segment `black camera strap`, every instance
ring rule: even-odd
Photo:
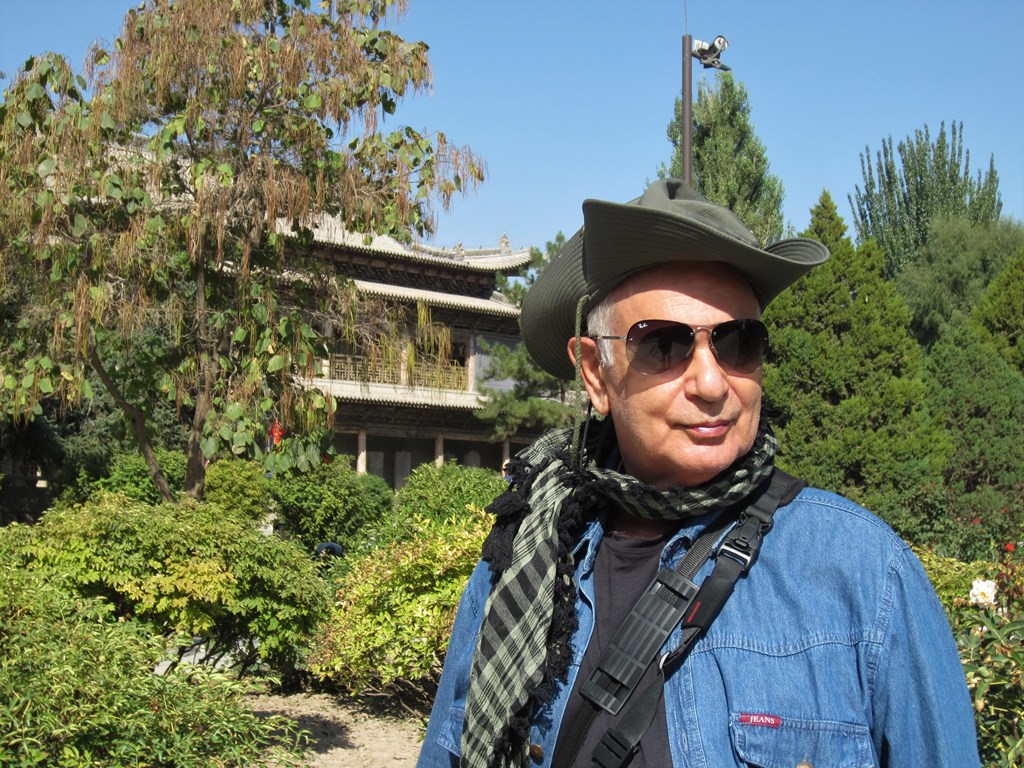
[[[577,718],[566,734],[566,759],[555,768],[571,768],[600,710],[617,716],[632,695],[645,670],[653,662],[674,628],[682,623],[682,638],[678,647],[660,658],[658,679],[642,692],[622,714],[618,724],[606,732],[592,758],[600,768],[621,768],[627,763],[654,719],[663,694],[664,680],[682,661],[689,650],[716,617],[738,581],[756,561],[763,538],[771,528],[775,509],[790,502],[807,483],[775,468],[767,488],[736,518],[728,516],[705,530],[674,569],[661,569],[602,653],[597,668],[583,684],[579,692],[591,705],[583,717]],[[699,587],[691,580],[713,553],[715,567]]]

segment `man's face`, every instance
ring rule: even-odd
[[[629,366],[624,341],[613,340],[614,354],[611,365],[600,365],[595,341],[584,338],[582,366],[585,384],[596,411],[613,417],[625,470],[645,483],[664,488],[672,485],[693,486],[708,481],[750,450],[756,437],[761,405],[761,369],[745,375],[722,369],[709,344],[709,332],[698,331],[693,354],[680,366],[656,375],[643,375]],[[629,278],[613,292],[612,326],[608,335],[625,335],[633,324],[642,320],[675,320],[694,326],[713,326],[726,320],[759,318],[760,308],[750,285],[732,269],[715,263],[688,263],[648,269]]]

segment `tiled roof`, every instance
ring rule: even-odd
[[[405,287],[357,279],[353,281],[359,291],[372,295],[392,299],[411,301],[421,301],[431,306],[473,311],[486,314],[516,318],[520,311],[499,294],[493,294],[497,298],[484,299],[429,290]]]
[[[322,378],[309,379],[310,384],[326,394],[340,400],[412,407],[443,407],[461,410],[477,410],[482,407],[479,393],[377,383],[344,381]]]
[[[503,236],[498,247],[490,249],[465,249],[459,244],[452,248],[440,248],[420,243],[406,245],[389,236],[373,235],[368,242],[364,234],[347,231],[337,219],[323,216],[311,225],[314,242],[372,254],[382,254],[425,263],[442,264],[472,271],[491,272],[512,272],[530,263],[530,249],[512,250],[507,237]],[[291,231],[289,222],[281,221],[278,225],[278,231],[288,235]]]

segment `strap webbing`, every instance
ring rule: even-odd
[[[701,535],[673,571],[664,568],[655,578],[603,652],[596,669],[579,691],[592,706],[570,726],[566,751],[558,750],[568,758],[562,765],[571,767],[599,711],[618,714],[633,692],[636,685],[676,625],[684,624],[679,647],[662,657],[658,679],[646,688],[622,715],[619,724],[604,735],[593,756],[593,761],[602,768],[620,768],[626,764],[653,721],[662,698],[665,676],[671,673],[718,614],[739,579],[756,561],[764,535],[770,530],[775,509],[792,501],[806,483],[775,468],[767,489],[742,513],[734,527],[731,515],[719,521]],[[715,568],[697,589],[691,580],[707,560],[723,532],[732,525],[715,554]],[[663,600],[667,605],[659,611],[653,600]]]

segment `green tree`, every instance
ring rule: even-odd
[[[784,229],[783,209],[784,189],[781,179],[770,173],[766,149],[754,131],[748,94],[743,84],[735,81],[731,73],[719,71],[714,85],[701,81],[693,111],[692,150],[692,179],[694,187],[710,201],[728,207],[738,215],[764,245],[780,239]],[[658,175],[682,176],[682,101],[676,98],[674,117],[668,127],[668,138],[674,149],[669,168],[662,167]]]
[[[976,306],[973,317],[989,333],[992,345],[997,349],[1004,359],[1024,376],[1024,248],[1021,248],[989,286]]]
[[[910,314],[893,284],[882,279],[883,253],[870,241],[855,250],[830,195],[826,190],[811,213],[810,227],[802,235],[821,240],[829,247],[832,257],[777,298],[764,314],[772,336],[772,364],[765,369],[765,402],[780,440],[780,465],[816,485],[844,494],[881,514],[904,534],[913,533],[916,511],[913,501],[929,484],[939,484],[947,446],[944,433],[933,426],[923,406],[926,390],[920,378],[924,358],[906,329]]]
[[[483,179],[478,158],[448,142],[444,134],[381,128],[400,100],[430,84],[426,43],[408,43],[383,27],[405,7],[401,0],[343,0],[313,11],[310,0],[150,0],[129,13],[113,51],[93,50],[85,81],[58,55],[35,58],[5,93],[0,109],[0,238],[5,244],[0,280],[4,315],[0,373],[3,410],[22,420],[33,417],[46,397],[68,405],[92,394],[86,371],[92,370],[123,411],[163,498],[173,498],[153,450],[147,414],[156,399],[167,399],[189,418],[185,490],[201,495],[205,461],[219,454],[252,455],[260,450],[266,425],[279,418],[293,435],[316,437],[329,429],[335,403],[304,383],[319,369],[328,337],[397,357],[404,342],[401,318],[357,299],[353,287],[327,265],[302,258],[316,222],[328,215],[351,231],[407,236],[430,231],[434,206]],[[320,455],[319,447],[298,442],[293,453],[280,452],[289,464]],[[137,343],[145,330],[154,342]]]
[[[571,408],[565,404],[570,400],[570,384],[545,372],[534,363],[522,341],[513,346],[483,341],[480,347],[489,360],[480,389],[482,407],[476,413],[477,418],[494,424],[493,439],[502,440],[524,430],[542,430],[567,423],[571,415]],[[546,266],[560,251],[566,240],[560,231],[553,241],[547,242],[544,253],[535,248],[531,249],[531,264],[517,277],[510,280],[499,280],[499,288],[519,307],[529,288]]]
[[[963,124],[953,122],[948,135],[943,122],[933,143],[927,124],[894,147],[892,136],[883,141],[872,166],[870,149],[866,146],[860,158],[864,188],[857,186],[850,202],[854,215],[854,223],[859,243],[873,237],[886,254],[885,276],[891,277],[914,261],[917,250],[927,242],[929,225],[935,217],[963,217],[976,224],[997,221],[1002,205],[993,155],[984,176],[979,169],[976,178],[971,177],[970,156],[963,143]]]
[[[1024,229],[1019,222],[1009,219],[975,224],[964,218],[934,218],[929,228],[927,240],[918,251],[914,262],[906,266],[897,276],[897,285],[912,312],[911,328],[919,343],[927,347],[935,343],[956,314],[970,315],[986,287],[1003,268],[1011,256],[1024,248]]]
[[[1020,438],[1024,431],[1024,377],[1001,357],[990,336],[982,326],[962,317],[933,347],[928,358],[927,381],[934,412],[950,436],[953,446],[945,471],[945,483],[951,492],[945,502],[949,514],[960,529],[952,554],[963,559],[994,559],[1005,543],[1018,541],[1024,531],[1024,446]]]

